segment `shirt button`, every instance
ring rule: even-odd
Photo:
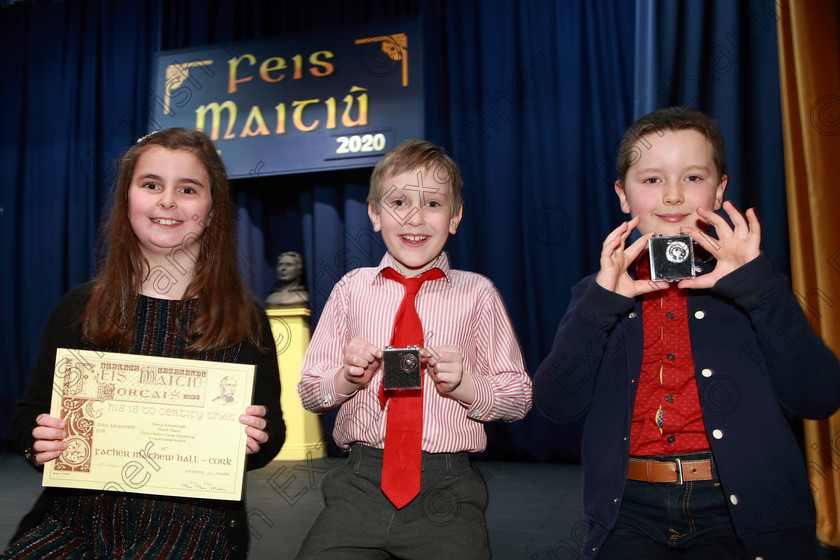
[[[667,443],[671,444],[675,443],[675,437],[673,436],[668,436],[667,441]]]
[[[696,319],[703,319],[705,316],[705,312],[703,311],[696,311],[694,315]]]
[[[669,319],[673,319],[674,317],[674,313],[669,311],[669,312],[666,313],[666,317]]]
[[[714,438],[719,440],[723,438],[724,437],[724,433],[723,431],[719,429],[714,429],[716,430],[713,430],[712,434]]]
[[[675,354],[671,353],[669,353],[667,354],[667,358],[670,362],[671,361],[675,360]]]
[[[669,394],[669,395],[666,396],[665,399],[668,403],[673,403],[674,401],[674,396]]]
[[[705,377],[710,377],[712,374],[712,370],[708,368],[705,368],[701,370],[701,374]]]

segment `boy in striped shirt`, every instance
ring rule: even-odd
[[[435,558],[490,558],[484,517],[487,501],[486,488],[481,475],[470,467],[468,453],[481,451],[487,446],[483,422],[495,420],[515,421],[523,418],[532,406],[532,389],[517,340],[501,297],[489,278],[473,273],[452,269],[443,248],[449,235],[456,233],[463,214],[460,173],[453,161],[437,145],[421,140],[408,140],[384,156],[372,173],[368,204],[374,230],[381,232],[388,251],[377,266],[350,271],[335,285],[307,350],[298,389],[305,409],[320,413],[339,407],[333,435],[337,444],[351,452],[345,464],[326,475],[321,485],[326,505],[308,533],[297,558]],[[412,345],[420,346],[422,415],[420,483],[417,495],[411,489],[411,473],[398,481],[400,498],[394,499],[382,483],[383,455],[392,454],[400,462],[410,451],[389,449],[386,440],[389,414],[404,396],[404,392],[382,390],[384,348],[393,342],[397,311],[403,309],[406,279],[424,277],[413,303],[423,331]]]

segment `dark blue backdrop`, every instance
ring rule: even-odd
[[[622,220],[612,188],[616,147],[625,126],[643,113],[667,104],[687,104],[704,110],[720,120],[730,164],[729,197],[742,207],[756,205],[763,222],[764,248],[782,270],[787,268],[787,236],[774,2],[770,0],[592,1],[381,0],[292,2],[212,0],[186,2],[146,1],[37,1],[9,3],[0,9],[0,165],[3,183],[0,209],[3,366],[0,375],[0,440],[8,440],[11,411],[24,386],[43,324],[51,308],[67,289],[90,278],[95,269],[95,239],[115,174],[114,160],[145,132],[153,51],[294,33],[304,33],[405,18],[421,18],[425,49],[427,137],[448,147],[465,175],[465,220],[449,247],[456,266],[484,273],[496,283],[506,301],[531,371],[548,351],[572,283],[595,269],[603,237]],[[385,247],[370,228],[364,205],[368,170],[237,180],[243,269],[254,292],[261,298],[272,289],[274,256],[285,249],[304,253],[316,319],[333,283],[348,269],[377,263]],[[576,458],[579,426],[553,426],[535,412],[519,423],[490,426],[489,456],[545,460]]]

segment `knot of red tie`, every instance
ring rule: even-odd
[[[386,268],[382,270],[383,277],[397,282],[403,285],[405,289],[405,294],[395,316],[394,329],[391,342],[391,346],[397,347],[416,346],[420,348],[424,348],[424,335],[421,323],[415,307],[415,300],[422,284],[426,281],[444,277],[443,272],[437,268],[431,269],[425,272],[419,277],[407,278],[391,268]]]

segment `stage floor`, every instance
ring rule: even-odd
[[[486,478],[489,495],[487,518],[489,537],[494,560],[574,560],[580,559],[579,550],[587,529],[581,513],[580,466],[575,464],[548,464],[478,461],[474,464]],[[247,498],[251,536],[251,560],[289,560],[293,558],[309,527],[321,508],[320,483],[324,473],[340,464],[345,459],[318,459],[311,461],[276,461],[261,469],[249,472],[247,479]],[[29,509],[41,491],[40,474],[32,468],[18,455],[0,454],[0,550],[5,547],[20,519]],[[820,549],[820,560],[840,560],[840,551]]]
[[[580,505],[580,465],[520,463],[481,461],[475,463],[487,481],[489,496],[487,519],[491,548],[494,560],[557,560],[578,558],[578,552],[585,530]],[[311,461],[276,461],[261,469],[249,472],[247,479],[247,500],[250,524],[252,560],[284,560],[293,558],[307,530],[321,508],[320,481],[326,471],[337,466],[343,459],[319,459]],[[41,491],[40,474],[25,463],[22,457],[0,453],[0,550],[6,546],[20,519],[29,509]]]

